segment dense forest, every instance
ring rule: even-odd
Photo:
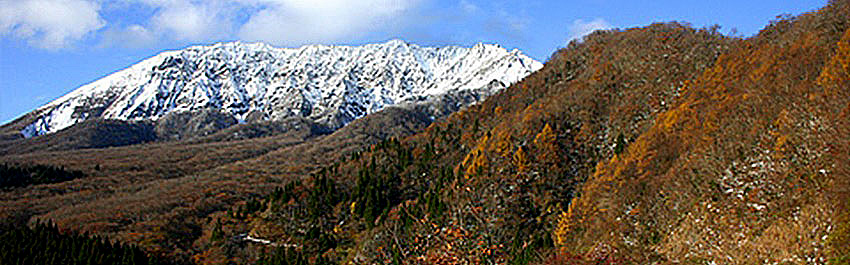
[[[56,183],[80,178],[84,176],[83,172],[76,170],[67,170],[63,167],[59,167],[46,165],[20,165],[0,164],[0,189],[8,189],[16,187],[24,187],[30,185],[45,184]]]
[[[156,258],[148,256],[141,248],[112,241],[98,236],[79,234],[72,232],[63,232],[52,222],[36,223],[32,228],[26,226],[20,227],[10,227],[0,228],[0,264],[18,265],[37,264],[58,264],[65,265],[78,264],[82,265],[103,264],[138,265],[145,264],[169,264],[161,262]]]
[[[826,8],[796,17],[779,17],[752,39],[723,37],[716,28],[694,29],[683,23],[661,23],[642,28],[597,32],[555,53],[542,70],[487,100],[431,125],[422,133],[400,141],[392,140],[371,147],[330,171],[342,195],[322,202],[321,215],[306,221],[291,215],[292,209],[270,207],[254,220],[257,234],[275,235],[277,239],[308,245],[292,228],[305,224],[330,234],[336,243],[313,249],[312,256],[344,263],[500,263],[626,264],[735,261],[745,263],[812,261],[839,264],[848,261],[847,220],[847,116],[849,111],[847,86],[850,8],[845,1],[833,1]],[[312,181],[323,183],[325,176]]]
[[[779,16],[755,36],[744,38],[724,36],[718,27],[694,28],[684,22],[657,23],[645,27],[597,31],[556,51],[540,71],[475,105],[429,124],[427,117],[397,109],[393,115],[367,117],[329,135],[292,144],[274,136],[235,142],[170,147],[159,144],[94,151],[21,155],[3,160],[41,163],[51,161],[90,173],[79,181],[97,187],[116,183],[128,185],[101,193],[83,184],[64,184],[78,192],[67,195],[36,185],[0,194],[0,216],[22,221],[51,217],[65,229],[94,232],[135,246],[179,264],[801,264],[850,264],[850,64],[850,2],[833,0],[826,7],[797,16]],[[36,224],[34,229],[18,228],[5,232],[1,244],[11,244],[6,235],[38,234],[57,229],[52,225]],[[57,159],[61,154],[104,165],[98,171],[69,159]],[[100,238],[75,236],[108,247],[121,248]],[[166,150],[178,155],[152,156],[144,147]],[[113,259],[74,253],[73,259]],[[136,254],[134,246],[118,252]],[[49,254],[59,247],[42,247]]]

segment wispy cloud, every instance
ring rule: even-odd
[[[100,6],[97,2],[84,0],[0,0],[0,34],[13,36],[27,41],[30,45],[50,50],[56,50],[70,47],[73,43],[82,39],[92,32],[102,28],[107,24],[99,14]]]
[[[202,1],[180,0],[141,0],[151,6],[155,7],[158,11],[154,14],[149,23],[152,30],[157,33],[177,40],[202,41],[226,36],[232,33],[233,23],[231,18],[240,8],[240,4],[229,1],[215,0]]]
[[[578,39],[579,40],[583,37],[597,30],[608,29],[612,28],[612,25],[605,20],[600,18],[595,19],[590,21],[585,21],[581,19],[575,20],[569,28],[569,39],[566,41],[570,41]]]
[[[0,34],[29,41],[32,46],[50,49],[60,49],[69,47],[89,34],[96,34],[102,46],[141,47],[162,41],[201,42],[232,39],[265,42],[278,45],[297,45],[345,40],[355,38],[363,34],[384,29],[400,23],[406,12],[416,7],[422,0],[191,0],[129,0],[123,1],[83,0],[0,0]],[[101,7],[141,17],[129,22],[123,18],[114,16],[104,19]],[[132,9],[141,7],[152,12],[138,12]]]
[[[400,19],[404,12],[416,6],[419,0],[360,0],[356,1],[342,0],[244,0],[248,2],[253,2],[254,6],[259,8],[258,12],[252,15],[245,24],[240,27],[238,37],[245,40],[262,41],[282,45],[295,45],[309,43],[332,41],[351,37],[363,32],[379,30],[392,21]]]
[[[147,47],[156,43],[157,39],[156,33],[146,27],[136,24],[125,27],[110,27],[103,32],[102,39],[102,46],[106,47],[117,46],[127,48],[142,48]]]

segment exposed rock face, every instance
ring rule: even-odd
[[[424,102],[436,98],[441,99],[439,110],[450,111],[502,89],[542,67],[540,63],[515,50],[509,51],[496,45],[479,44],[469,48],[451,46],[438,48],[422,47],[397,40],[355,47],[314,45],[293,49],[276,48],[260,43],[225,43],[208,46],[197,46],[175,51],[165,52],[82,87],[36,110],[14,124],[25,138],[53,133],[86,120],[98,118],[120,120],[157,121],[157,134],[168,139],[183,139],[189,136],[203,136],[238,122],[279,121],[291,118],[305,118],[329,128],[336,129],[356,119],[390,106]]]
[[[238,121],[232,116],[226,113],[212,109],[203,109],[203,110],[183,112],[172,112],[159,119],[156,124],[155,130],[158,140],[178,140],[185,139],[197,136],[206,136],[233,125],[237,124]]]

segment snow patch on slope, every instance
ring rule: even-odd
[[[422,47],[399,40],[354,47],[315,45],[292,49],[272,47],[261,43],[221,43],[210,46],[195,46],[181,50],[164,52],[123,70],[81,87],[35,111],[36,120],[20,131],[26,138],[55,132],[94,117],[124,120],[156,120],[169,113],[214,108],[234,116],[244,122],[248,114],[259,111],[268,119],[283,119],[294,116],[308,118],[331,127],[340,127],[356,119],[389,106],[415,101],[426,96],[483,88],[495,82],[503,85],[491,89],[497,90],[516,82],[542,67],[541,63],[526,56],[517,50],[509,51],[497,45],[479,44],[469,48],[452,46],[446,47]]]

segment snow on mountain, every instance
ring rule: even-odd
[[[249,116],[267,119],[282,119],[295,116],[308,118],[331,127],[340,127],[358,118],[380,110],[387,106],[409,102],[429,96],[485,88],[497,90],[516,82],[543,66],[517,50],[509,51],[497,45],[479,44],[469,48],[452,46],[436,48],[422,47],[399,40],[354,47],[314,45],[292,49],[272,47],[261,43],[222,43],[209,46],[195,46],[181,50],[164,52],[130,67],[84,86],[34,111],[35,121],[20,131],[26,138],[51,133],[95,117],[124,120],[156,120],[171,112],[193,111],[205,109],[218,109],[243,121]]]

